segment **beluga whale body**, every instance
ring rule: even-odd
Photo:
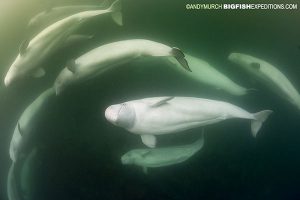
[[[20,159],[16,162],[12,162],[11,166],[8,173],[7,180],[7,191],[8,199],[11,200],[16,200],[31,199],[28,197],[32,195],[32,177],[34,169],[33,168],[35,161],[38,149],[37,148],[33,148],[33,150],[26,155],[21,159]]]
[[[9,69],[5,77],[4,82],[7,87],[17,80],[25,76],[33,75],[35,77],[41,77],[45,75],[45,72],[41,65],[45,59],[49,58],[56,50],[68,43],[68,39],[72,41],[72,35],[83,23],[92,18],[96,16],[107,14],[111,14],[112,18],[119,24],[122,25],[122,16],[120,12],[121,7],[119,0],[116,0],[108,9],[102,10],[83,11],[70,16],[58,21],[53,24],[49,26],[38,34],[32,39],[23,42],[20,47],[19,54]]]
[[[189,71],[184,70],[179,66],[176,68],[179,73],[196,82],[210,86],[215,89],[222,90],[232,95],[236,95],[239,96],[247,94],[247,92],[252,89],[247,89],[239,85],[233,81],[227,76],[219,71],[207,62],[201,59],[191,55],[185,53],[186,57],[185,57],[189,64],[190,70],[191,68],[192,73],[187,72]],[[176,64],[178,65],[174,60],[173,58],[168,58],[166,61],[172,65]]]
[[[159,148],[149,149],[135,149],[131,150],[123,155],[121,159],[122,164],[127,165],[131,164],[134,165],[141,166],[146,174],[147,172],[147,168],[154,168],[168,166],[176,164],[181,163],[187,160],[200,150],[201,150],[204,144],[204,138],[202,133],[201,137],[195,142],[191,144],[178,146]]]
[[[140,57],[174,57],[180,64],[183,67],[187,70],[190,70],[187,62],[184,57],[186,57],[181,50],[175,47],[170,47],[164,44],[153,41],[142,39],[133,39],[127,40],[119,41],[107,44],[94,49],[88,52],[74,60],[69,61],[66,67],[61,71],[56,80],[54,86],[56,90],[56,94],[59,94],[69,86],[78,83],[91,79],[99,75],[108,70],[119,66]]]
[[[41,113],[43,110],[45,106],[50,99],[55,96],[55,92],[53,88],[50,88],[42,93],[39,97],[30,104],[21,115],[14,130],[14,131],[10,144],[9,154],[12,161],[15,162],[17,161],[19,156],[22,152],[24,148],[25,147],[30,144],[32,138],[30,137],[32,131],[36,125]]]
[[[226,102],[207,99],[188,97],[155,97],[143,99],[130,101],[123,103],[109,106],[105,111],[105,116],[108,121],[115,125],[123,128],[132,133],[140,135],[143,143],[147,146],[152,148],[156,146],[156,135],[167,134],[184,131],[190,129],[204,126],[220,122],[227,119],[235,118],[250,119],[251,121],[251,132],[255,138],[263,123],[273,111],[269,110],[265,110],[257,113],[250,113],[241,108]]]
[[[106,1],[100,5],[68,5],[64,6],[50,7],[43,11],[37,14],[31,18],[28,24],[29,28],[39,28],[50,25],[51,24],[64,18],[69,16],[80,12],[87,11],[103,9],[107,6],[108,2]]]
[[[299,93],[293,85],[285,75],[275,67],[271,64],[261,59],[248,55],[240,53],[231,53],[228,58],[232,62],[237,64],[243,68],[248,72],[252,74],[261,82],[267,86],[276,93],[280,96],[287,100],[294,105],[300,110],[300,97]]]

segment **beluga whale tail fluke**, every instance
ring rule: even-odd
[[[112,12],[112,16],[111,14],[113,21],[114,19],[115,23],[121,26],[123,25],[123,19],[121,9],[122,9],[121,2],[120,0],[116,0],[116,2],[115,0],[109,8],[108,9]]]
[[[260,129],[263,123],[269,116],[269,115],[273,113],[273,111],[269,110],[263,110],[265,111],[261,111],[253,114],[254,115],[254,119],[251,122],[251,132],[253,136],[253,137],[257,137],[256,136]]]
[[[185,58],[185,54],[178,48],[177,47],[173,47],[172,49],[172,53],[173,55],[183,68],[187,70],[188,71],[192,72],[192,71],[189,66],[188,62]]]

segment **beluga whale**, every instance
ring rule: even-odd
[[[149,40],[143,39],[133,39],[129,40],[124,40],[111,43],[103,45],[92,50],[86,53],[74,60],[71,60],[67,63],[65,68],[61,71],[56,80],[54,84],[57,96],[64,90],[71,85],[83,82],[84,81],[89,80],[100,75],[110,69],[120,66],[133,60],[142,57],[174,57],[181,66],[187,70],[190,70],[188,63],[185,59],[184,53],[179,49],[175,47],[170,47],[164,44]]]
[[[37,148],[33,148],[30,152],[21,159],[16,162],[12,162],[11,166],[8,173],[7,180],[7,191],[8,199],[11,200],[16,200],[31,199],[28,197],[31,197],[32,193],[32,177],[34,169],[33,167],[36,159],[38,150]]]
[[[53,7],[50,5],[43,11],[37,14],[31,18],[28,24],[29,29],[30,28],[37,28],[39,29],[45,26],[48,26],[53,23],[71,15],[81,12],[86,11],[96,10],[103,9],[107,7],[108,7],[108,0],[103,2],[99,5],[71,5],[59,6]]]
[[[21,115],[15,127],[13,135],[10,143],[9,154],[12,161],[15,162],[17,161],[19,156],[24,153],[23,150],[29,145],[30,145],[32,135],[31,133],[34,128],[37,124],[37,122],[40,117],[40,113],[45,109],[46,105],[52,98],[53,97],[55,97],[55,92],[53,88],[50,88],[45,91],[28,106]]]
[[[215,89],[224,91],[232,95],[236,95],[239,96],[247,94],[250,91],[254,89],[248,89],[236,83],[227,76],[219,71],[217,69],[207,62],[199,58],[186,53],[185,52],[186,57],[185,57],[187,61],[192,72],[193,73],[190,73],[179,66],[176,68],[178,72],[189,79],[193,80],[195,82],[210,86]],[[167,58],[166,62],[173,67],[174,64],[178,65],[174,59],[175,58]]]
[[[287,100],[294,105],[300,110],[300,97],[299,93],[287,77],[273,65],[259,58],[244,54],[240,53],[231,53],[228,58],[229,60],[238,65],[257,78],[257,80],[269,87],[269,88],[280,96]]]
[[[144,173],[147,173],[147,168],[154,168],[168,166],[178,164],[183,162],[187,160],[203,148],[204,144],[204,138],[203,132],[198,140],[191,144],[178,146],[158,148],[154,148],[135,149],[131,150],[126,153],[121,157],[121,161],[123,165],[135,165],[139,166],[143,168]]]
[[[9,69],[6,75],[4,81],[6,87],[10,85],[17,80],[25,76],[41,77],[45,75],[45,71],[42,67],[43,62],[56,51],[63,46],[65,46],[68,41],[72,40],[72,36],[77,29],[84,23],[88,20],[94,17],[101,15],[110,14],[116,23],[120,25],[122,24],[121,6],[119,0],[117,0],[107,9],[85,11],[74,14],[56,22],[43,30],[30,40],[26,40],[20,45],[19,53],[17,57]],[[87,36],[82,38],[88,38]]]
[[[255,138],[263,123],[273,111],[267,110],[255,113],[250,113],[239,107],[226,102],[200,98],[188,97],[151,97],[153,98],[148,98],[130,101],[123,103],[109,106],[105,111],[105,117],[110,123],[123,128],[132,133],[140,135],[143,143],[147,146],[153,148],[156,146],[156,135],[169,134],[177,132],[181,132],[190,129],[217,123],[227,119],[236,118],[248,119],[251,120],[251,133]]]

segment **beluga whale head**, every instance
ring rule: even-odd
[[[26,57],[18,55],[18,56],[11,66],[10,67],[4,79],[4,83],[6,87],[13,85],[13,83],[17,81],[20,77],[24,76],[24,68],[23,70],[22,65],[29,65],[32,63],[28,62],[28,61]]]
[[[135,121],[136,117],[135,111],[133,107],[130,104],[126,103],[121,103],[123,104],[118,104],[109,106],[105,111],[105,116],[108,121],[117,126],[127,129],[129,129],[134,126]]]
[[[145,154],[146,156],[149,152],[149,150],[145,149],[146,150],[140,149],[138,150],[132,150],[128,152],[121,157],[121,163],[124,165],[134,164],[137,163],[142,160],[145,159]]]
[[[229,60],[234,63],[242,67],[246,70],[250,72],[255,74],[259,74],[260,68],[264,66],[262,65],[265,65],[261,60],[249,55],[244,54],[240,53],[231,53],[228,57]]]

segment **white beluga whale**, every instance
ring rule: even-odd
[[[135,149],[131,150],[123,155],[121,159],[122,164],[127,165],[131,164],[132,165],[142,166],[144,172],[147,173],[147,168],[154,168],[168,166],[184,162],[191,157],[200,150],[201,150],[204,144],[204,138],[202,133],[201,137],[195,142],[191,144],[178,146],[160,148],[148,149]]]
[[[179,132],[220,122],[227,119],[235,118],[250,119],[251,121],[251,133],[255,138],[263,123],[273,111],[269,110],[265,110],[257,113],[250,113],[241,108],[226,102],[207,99],[188,97],[154,97],[152,98],[148,98],[130,101],[123,103],[109,106],[105,111],[105,116],[108,121],[115,125],[123,128],[135,134],[141,135],[142,142],[147,146],[152,148],[156,146],[156,135],[169,134]]]
[[[185,53],[186,57],[185,57],[187,61],[192,72],[192,73],[187,72],[189,71],[184,70],[179,66],[176,68],[179,73],[196,82],[210,86],[215,89],[222,90],[232,95],[236,95],[238,96],[247,94],[247,92],[252,89],[247,89],[239,85],[233,81],[225,75],[212,66],[207,62],[203,60]],[[171,65],[177,64],[173,58],[169,58],[168,57],[167,62],[172,64]]]
[[[13,162],[16,162],[20,153],[22,150],[24,145],[27,145],[28,139],[24,140],[23,138],[28,136],[36,125],[38,118],[39,120],[39,115],[51,98],[55,96],[55,92],[53,88],[50,88],[42,93],[39,97],[30,104],[21,115],[14,130],[14,132],[10,143],[10,147],[9,151],[10,157]]]
[[[189,70],[188,64],[184,57],[186,57],[181,50],[175,47],[170,47],[164,44],[153,41],[142,39],[134,39],[128,40],[119,41],[107,44],[94,49],[86,53],[74,60],[69,61],[66,67],[61,71],[56,80],[54,86],[56,90],[56,94],[59,94],[69,86],[78,83],[91,79],[99,75],[108,70],[119,66],[140,57],[174,57],[179,62],[181,66],[187,70]]]
[[[69,5],[53,7],[49,7],[45,10],[37,14],[31,18],[28,24],[29,28],[40,28],[49,25],[66,17],[80,12],[87,11],[102,9],[106,8],[107,7],[108,1],[104,1],[106,2],[101,3],[101,5]]]
[[[51,25],[46,28],[29,41],[29,40],[23,42],[20,47],[19,54],[9,69],[5,77],[4,82],[7,87],[13,82],[23,77],[32,75],[35,77],[41,77],[45,75],[45,71],[42,67],[41,64],[58,49],[65,45],[72,36],[77,29],[86,21],[96,16],[107,14],[111,14],[112,18],[119,24],[122,25],[122,16],[120,10],[121,8],[119,0],[116,0],[108,9],[100,10],[84,11],[70,16],[58,21]]]
[[[240,53],[231,53],[228,58],[232,62],[237,64],[242,67],[248,72],[252,74],[260,81],[271,89],[280,96],[286,99],[300,110],[300,97],[299,93],[293,85],[286,76],[275,67],[271,64],[261,59],[248,55]]]

